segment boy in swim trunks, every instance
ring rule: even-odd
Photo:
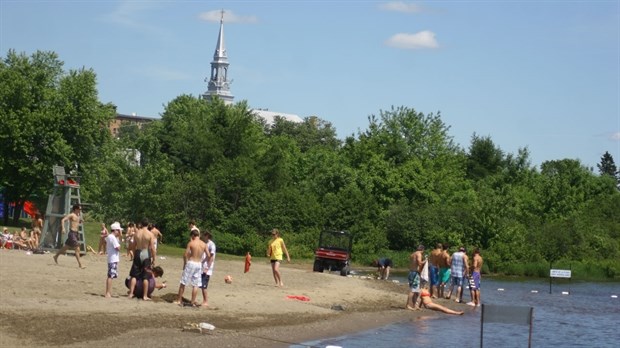
[[[148,229],[148,219],[143,219],[139,228],[134,235],[133,242],[131,247],[134,252],[132,267],[130,272],[130,276],[135,277],[137,281],[141,281],[143,284],[143,294],[142,299],[146,301],[151,301],[147,294],[148,286],[148,280],[151,276],[151,267],[154,266],[156,254],[154,246],[154,236]],[[133,298],[134,288],[130,288],[129,299]]]
[[[439,260],[439,297],[444,299],[445,295],[445,289],[447,284],[449,284],[451,277],[450,265],[451,259],[450,255],[448,251],[449,246],[443,242],[442,247],[442,251],[441,256]]]
[[[410,263],[408,279],[410,291],[409,290],[407,301],[406,308],[410,310],[419,310],[420,307],[417,304],[418,297],[420,292],[420,275],[424,266],[423,255],[424,247],[423,245],[419,245],[416,251],[410,255]]]
[[[70,230],[64,245],[53,257],[56,264],[58,264],[58,255],[66,253],[67,249],[72,248],[75,252],[75,256],[78,263],[79,268],[83,269],[87,267],[82,265],[80,258],[80,247],[79,236],[78,232],[79,226],[83,221],[81,217],[81,207],[77,204],[72,207],[72,212],[64,217],[61,221],[61,233],[64,234],[65,232],[65,222],[69,220],[70,226]]]
[[[441,261],[442,251],[442,244],[437,242],[436,248],[431,251],[429,266],[430,286],[430,292],[432,298],[436,298],[439,294],[439,285],[440,281],[439,276],[439,270],[440,270],[439,266]]]
[[[483,260],[480,254],[480,249],[476,248],[473,254],[473,270],[472,274],[473,280],[472,294],[473,298],[473,303],[476,307],[481,305],[480,298],[480,291],[481,269],[483,264]]]
[[[200,238],[200,233],[196,228],[190,231],[191,239],[187,246],[184,256],[184,270],[180,282],[178,297],[174,303],[183,306],[183,295],[186,285],[191,285],[192,287],[191,305],[197,307],[196,299],[198,290],[202,285],[202,274],[203,270],[202,261],[203,254],[208,252],[206,245]]]
[[[118,277],[118,263],[120,259],[120,243],[118,239],[120,235],[122,229],[119,222],[114,222],[111,226],[112,233],[108,234],[105,239],[106,252],[107,256],[108,268],[106,283],[106,289],[105,298],[111,298],[112,280]]]
[[[210,278],[213,274],[215,254],[216,254],[216,247],[215,243],[211,240],[213,235],[208,231],[204,231],[201,238],[204,243],[206,243],[206,250],[203,254],[202,258],[203,272],[201,276],[202,282],[201,286],[203,299],[201,306],[205,308],[208,307],[208,294],[207,290]]]

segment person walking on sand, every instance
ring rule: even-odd
[[[79,268],[83,269],[87,267],[82,265],[80,258],[80,247],[79,236],[78,231],[79,227],[83,222],[81,215],[81,207],[76,203],[72,208],[72,212],[65,216],[61,221],[61,233],[64,234],[65,232],[65,223],[69,220],[70,226],[68,235],[64,245],[53,257],[56,264],[58,264],[58,255],[66,253],[67,249],[71,248],[74,249],[76,259],[78,263]]]
[[[188,284],[192,286],[192,293],[190,302],[193,307],[197,307],[196,299],[198,290],[202,284],[202,269],[203,271],[202,260],[203,254],[208,252],[206,245],[200,238],[200,232],[196,229],[192,229],[190,233],[192,239],[188,243],[183,257],[184,263],[184,270],[180,282],[177,300],[172,303],[182,306],[183,295],[185,288]],[[210,255],[207,256],[209,259]]]
[[[215,256],[216,252],[216,246],[212,239],[211,233],[208,230],[202,233],[202,240],[206,245],[206,249],[202,256],[202,267],[203,271],[201,277],[201,285],[203,300],[201,307],[208,308],[208,295],[207,290],[210,278],[213,273]]]
[[[410,255],[410,264],[409,269],[410,269],[408,277],[409,289],[407,300],[406,308],[410,310],[419,310],[419,306],[417,305],[417,301],[420,291],[420,283],[421,279],[420,275],[424,267],[425,263],[423,257],[424,245],[419,245],[416,251]]]
[[[284,286],[279,268],[281,263],[283,259],[283,253],[285,254],[288,262],[290,262],[290,257],[287,249],[283,239],[280,237],[280,233],[278,229],[274,228],[271,233],[272,237],[268,244],[267,253],[267,257],[270,257],[272,271],[276,286],[280,287]]]
[[[148,280],[151,276],[152,272],[151,269],[155,264],[156,252],[154,248],[154,237],[147,227],[148,223],[148,219],[143,219],[140,225],[140,228],[135,232],[132,243],[130,246],[134,252],[132,266],[130,273],[131,276],[142,282],[144,291],[142,299],[146,301],[151,301],[147,294],[148,286]],[[134,288],[130,288],[129,298],[132,299],[134,292]]]
[[[118,278],[118,263],[120,260],[120,250],[121,248],[119,240],[120,234],[122,230],[120,223],[114,222],[111,226],[111,233],[106,236],[105,242],[107,257],[108,269],[106,283],[106,287],[105,298],[111,298],[112,280]]]

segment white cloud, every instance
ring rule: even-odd
[[[610,140],[615,141],[620,141],[620,132],[615,132],[610,135]]]
[[[438,48],[439,45],[435,38],[435,33],[427,30],[413,34],[407,33],[399,33],[394,35],[386,41],[386,45],[397,48],[408,49],[413,49]]]
[[[408,13],[414,13],[421,12],[422,8],[416,4],[403,2],[404,1],[394,1],[390,2],[384,3],[379,6],[381,10]]]
[[[103,15],[104,20],[132,28],[145,33],[154,34],[162,36],[166,34],[162,29],[156,26],[148,24],[141,20],[140,19],[141,15],[150,10],[161,8],[161,5],[157,3],[148,1],[134,1],[128,0],[120,3],[113,12]]]
[[[223,18],[225,23],[257,23],[259,19],[255,16],[240,16],[235,14],[229,10],[224,10]],[[215,22],[219,23],[222,16],[222,10],[211,10],[213,11],[203,12],[199,14],[199,19],[209,22]]]

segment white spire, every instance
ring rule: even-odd
[[[205,79],[208,83],[208,90],[203,94],[203,98],[209,100],[214,96],[216,96],[223,100],[227,104],[232,104],[234,97],[230,92],[230,87],[231,81],[229,81],[227,76],[229,64],[226,49],[224,43],[224,29],[223,20],[225,11],[223,9],[221,12],[220,28],[212,63],[211,61],[211,75],[209,79]]]

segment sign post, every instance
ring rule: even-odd
[[[570,280],[572,276],[572,270],[554,269],[550,269],[550,295],[552,292],[552,279],[555,278],[566,278]]]

